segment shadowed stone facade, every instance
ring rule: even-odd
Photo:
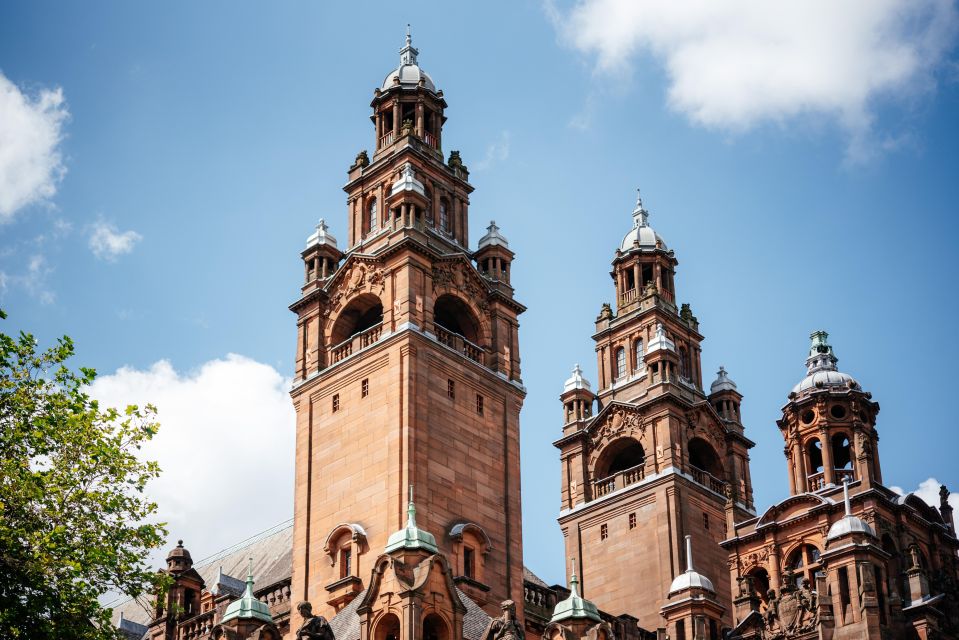
[[[165,570],[175,579],[172,590],[147,606],[131,601],[115,607],[115,622],[128,638],[159,640],[540,640],[887,639],[958,638],[957,541],[945,487],[937,510],[914,496],[898,496],[882,484],[876,423],[879,407],[851,376],[840,372],[825,332],[814,332],[805,378],[790,392],[780,422],[791,496],[761,513],[755,510],[740,392],[725,369],[704,389],[699,324],[688,304],[677,303],[677,256],[653,229],[641,198],[612,263],[615,303],[603,305],[595,323],[596,391],[577,365],[560,394],[563,419],[556,431],[560,473],[560,525],[565,539],[569,587],[546,584],[523,566],[518,416],[526,395],[520,372],[519,317],[524,311],[510,283],[514,253],[495,222],[471,249],[468,236],[471,183],[459,152],[442,153],[447,102],[418,61],[409,34],[398,65],[375,90],[371,104],[375,146],[357,154],[347,173],[347,236],[341,248],[322,219],[301,253],[305,280],[291,310],[297,317],[295,370],[291,397],[296,410],[294,521],[196,566],[182,542],[170,552]]]

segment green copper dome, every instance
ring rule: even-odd
[[[571,592],[568,598],[556,604],[551,618],[551,622],[558,622],[569,619],[590,619],[596,621],[601,621],[598,609],[594,603],[581,597],[578,592],[578,580],[574,571],[570,580],[570,586]]]
[[[241,598],[233,602],[228,606],[220,623],[226,622],[235,618],[250,619],[256,619],[271,623],[273,622],[268,605],[258,600],[253,594],[253,588],[254,582],[252,572],[252,559],[251,557],[249,571],[246,583],[246,588],[244,593]]]
[[[385,549],[386,553],[401,549],[420,549],[433,553],[438,553],[438,549],[433,535],[417,527],[415,517],[416,510],[413,500],[413,487],[410,486],[410,499],[408,505],[408,518],[406,527],[390,535]]]

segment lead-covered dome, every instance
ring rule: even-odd
[[[840,538],[853,534],[861,534],[875,538],[876,534],[870,525],[860,518],[852,514],[848,489],[848,483],[844,483],[844,506],[845,512],[844,517],[832,524],[828,531],[826,539],[827,543]]]
[[[430,76],[420,68],[417,62],[418,50],[412,46],[410,30],[408,25],[405,45],[400,51],[400,63],[398,67],[387,75],[382,86],[382,90],[386,91],[398,85],[405,88],[414,88],[421,85],[432,92],[436,93],[436,87]]]
[[[716,380],[713,381],[710,388],[710,393],[713,394],[723,391],[737,391],[737,387],[731,378],[729,378],[728,373],[723,366],[720,366]]]
[[[839,371],[837,367],[838,358],[834,355],[832,347],[828,344],[828,334],[824,331],[816,331],[811,334],[811,345],[809,355],[806,360],[807,374],[802,380],[793,387],[792,393],[797,395],[810,390],[830,387],[860,389],[859,383],[850,375]]]
[[[687,567],[686,571],[676,576],[672,582],[669,591],[670,596],[679,592],[691,589],[698,589],[715,594],[715,589],[710,579],[695,570],[693,566],[691,536],[686,534],[685,539],[687,563]]]
[[[658,235],[648,223],[649,212],[645,209],[640,195],[638,193],[637,198],[636,206],[633,212],[634,224],[632,229],[625,235],[620,248],[621,252],[627,252],[636,248],[645,249],[666,249],[666,245],[662,238]]]

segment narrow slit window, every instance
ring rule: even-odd
[[[455,383],[452,379],[448,379],[448,386],[447,391],[449,399],[455,399]]]
[[[369,379],[363,379],[361,383],[361,396],[365,398],[369,395]]]
[[[608,537],[608,525],[606,524],[602,524],[600,528],[600,534],[601,540],[606,540]]]
[[[483,416],[484,414],[484,397],[480,394],[476,394],[476,411],[478,415]]]
[[[340,408],[340,401],[339,394],[334,394],[332,398],[332,411],[337,412]]]
[[[637,527],[637,522],[636,513],[635,512],[629,514],[629,529],[633,529]]]

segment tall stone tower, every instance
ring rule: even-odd
[[[347,174],[347,245],[341,250],[322,220],[302,253],[306,275],[301,296],[290,308],[298,316],[295,381],[291,395],[297,412],[292,598],[312,601],[315,611],[331,617],[367,587],[375,559],[383,553],[390,534],[403,528],[407,518],[407,490],[414,485],[420,511],[418,527],[435,534],[437,549],[449,558],[456,585],[492,614],[498,614],[500,601],[511,599],[522,607],[523,579],[520,486],[519,415],[525,392],[521,382],[517,316],[525,310],[513,297],[510,276],[513,253],[494,223],[472,251],[468,243],[469,173],[455,150],[445,162],[442,150],[446,100],[419,64],[408,33],[398,66],[373,93],[371,120],[375,129],[375,151],[359,153]]]
[[[567,556],[578,558],[583,594],[608,613],[634,615],[646,630],[662,626],[662,611],[674,579],[686,570],[685,535],[695,549],[697,570],[718,585],[718,602],[731,603],[726,554],[718,544],[725,536],[727,502],[739,519],[753,516],[753,498],[748,466],[751,441],[745,437],[740,417],[741,396],[723,369],[707,394],[702,387],[699,326],[688,305],[677,308],[674,281],[677,258],[648,223],[648,212],[639,198],[633,213],[633,226],[616,250],[611,275],[615,284],[616,306],[603,305],[594,334],[599,386],[595,394],[577,366],[561,394],[564,416],[562,437],[554,443],[561,451],[561,512],[558,519],[565,537]],[[721,617],[727,625],[732,621],[728,607]]]

